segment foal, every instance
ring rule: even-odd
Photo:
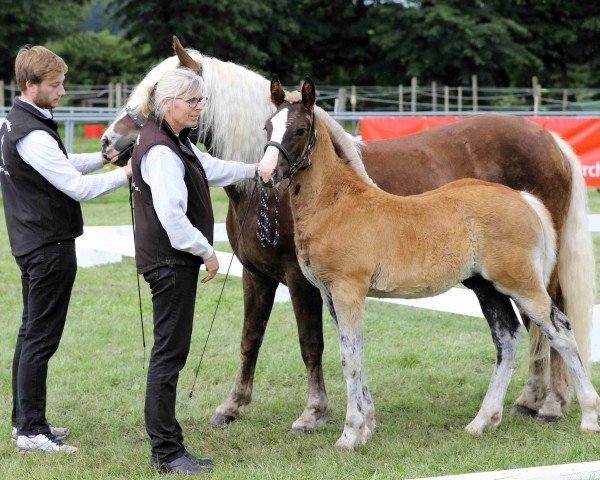
[[[310,77],[303,83],[301,100],[288,102],[277,76],[271,81],[271,98],[278,111],[265,123],[269,141],[259,167],[262,181],[271,184],[288,178],[298,260],[305,276],[318,288],[337,326],[342,364],[347,386],[347,410],[344,431],[335,446],[348,450],[365,442],[375,427],[374,410],[364,367],[363,344],[363,310],[366,296],[416,298],[436,295],[461,282],[475,290],[478,296],[493,298],[498,304],[497,314],[492,304],[486,313],[497,352],[496,362],[488,389],[477,416],[466,428],[473,436],[498,426],[501,420],[503,403],[512,372],[521,326],[513,312],[507,315],[509,298],[536,324],[563,358],[571,374],[582,412],[581,431],[600,431],[597,418],[600,400],[582,365],[568,319],[553,303],[546,288],[556,261],[556,237],[548,211],[535,196],[499,185],[472,179],[460,180],[433,191],[411,197],[398,197],[384,192],[374,185],[362,166],[348,160],[324,123],[314,118],[315,87]]]

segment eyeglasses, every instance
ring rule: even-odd
[[[195,98],[197,97],[186,99],[179,98],[184,101],[188,104],[191,109],[196,108],[198,104],[199,104],[203,106],[205,105],[208,97],[207,96],[204,96]]]

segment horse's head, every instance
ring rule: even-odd
[[[135,93],[141,88],[145,88],[151,94],[154,83],[149,78],[153,72],[157,70],[164,73],[164,69],[159,65],[149,74],[142,81],[128,102],[128,104],[120,115],[108,128],[104,133],[101,139],[102,149],[102,154],[105,162],[110,162],[121,166],[126,163],[131,153],[132,146],[141,128],[146,120],[146,116],[142,113],[142,109],[137,100]],[[186,67],[191,69],[201,75],[202,71],[202,67],[200,63],[193,59],[190,55],[183,47],[177,37],[173,35],[173,48],[179,61],[175,68]],[[190,134],[191,139],[194,144],[197,140],[197,129],[196,136]],[[169,58],[162,63],[170,62]]]
[[[302,87],[301,98],[296,101],[289,101],[285,99],[285,92],[276,74],[271,81],[271,99],[277,110],[264,124],[268,139],[264,154],[259,164],[259,173],[264,186],[276,186],[283,179],[287,178],[291,180],[297,171],[310,166],[310,157],[316,138],[314,109],[316,99],[315,86],[310,77],[306,77]]]

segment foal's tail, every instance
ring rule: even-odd
[[[579,160],[569,144],[557,135],[552,133],[553,137],[562,153],[569,163],[571,168],[572,184],[570,201],[566,220],[563,227],[558,253],[558,275],[564,303],[564,310],[571,323],[581,359],[585,367],[589,372],[590,352],[590,341],[592,322],[592,312],[595,300],[595,265],[593,244],[588,224],[587,192]]]
[[[540,200],[536,196],[524,191],[520,191],[521,195],[534,210],[538,217],[543,231],[542,240],[540,247],[540,260],[544,284],[547,286],[553,271],[556,265],[557,258],[556,251],[556,232],[553,225],[551,214]]]

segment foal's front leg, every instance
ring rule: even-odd
[[[337,292],[333,290],[332,297],[337,323],[341,361],[347,388],[347,409],[344,429],[342,434],[335,444],[338,449],[351,450],[357,445],[364,444],[374,428],[374,409],[368,388],[366,374],[364,367],[364,354],[363,321],[364,297],[358,292],[352,292],[347,289]]]

